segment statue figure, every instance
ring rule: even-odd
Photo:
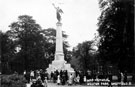
[[[54,3],[52,4],[56,10],[56,16],[58,21],[60,22],[62,20],[61,15],[63,12],[61,8],[60,10],[60,8],[55,6]]]

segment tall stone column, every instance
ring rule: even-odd
[[[56,25],[56,42],[55,53],[55,57],[53,61],[52,60],[52,64],[49,64],[49,68],[48,66],[47,71],[49,74],[51,71],[60,70],[64,69],[64,64],[65,66],[66,62],[64,59],[63,47],[63,43],[62,30],[62,23],[61,22],[57,22]]]
[[[48,66],[47,71],[49,73],[56,71],[55,70],[61,71],[59,70],[67,70],[69,72],[74,72],[74,70],[71,66],[71,65],[67,63],[68,62],[64,60],[63,45],[62,29],[62,23],[61,22],[57,22],[56,25],[56,44],[55,53],[55,57],[53,61],[52,60],[52,64],[49,64],[49,68]]]
[[[58,22],[56,24],[57,28],[56,33],[56,42],[55,55],[55,60],[58,61],[64,61],[64,57],[63,48],[63,42],[62,31],[61,27],[62,29],[62,23]]]

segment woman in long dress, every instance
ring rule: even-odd
[[[80,78],[79,74],[76,78],[78,84],[80,82]]]
[[[72,85],[73,83],[73,76],[74,75],[70,74],[68,82],[68,85]]]
[[[60,75],[58,75],[57,78],[57,83],[59,86],[61,82],[60,79]]]

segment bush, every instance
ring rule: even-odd
[[[2,75],[1,78],[1,87],[26,87],[25,82],[26,84],[26,82],[25,78],[21,75],[14,74],[12,75]]]

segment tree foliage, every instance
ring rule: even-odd
[[[79,43],[73,50],[73,58],[79,59],[78,60],[78,64],[76,64],[80,66],[75,66],[79,68],[78,69],[86,71],[86,70],[91,69],[92,69],[92,68],[96,63],[95,54],[94,56],[93,50],[94,50],[92,46],[93,42],[94,41],[86,41],[82,43]]]
[[[32,17],[27,15],[23,15],[18,17],[18,21],[17,22],[13,22],[10,26],[11,30],[7,31],[7,32],[9,36],[16,44],[16,49],[19,48],[21,49],[16,53],[16,55],[14,61],[12,61],[11,66],[14,66],[18,65],[18,67],[15,67],[15,69],[20,69],[20,65],[22,67],[21,69],[24,70],[24,69],[27,70],[34,69],[43,68],[47,67],[46,64],[47,63],[45,58],[44,55],[44,51],[45,43],[46,43],[45,39],[41,33],[40,34],[41,30],[41,29],[40,25],[36,23],[34,19],[32,19]],[[12,68],[14,69],[13,67]]]
[[[2,70],[1,68],[2,73],[10,73],[9,60],[10,62],[13,58],[15,52],[14,47],[15,49],[15,44],[14,43],[9,37],[7,33],[0,32],[0,54],[1,66]]]
[[[99,25],[98,31],[101,38],[100,41],[99,50],[101,59],[105,61],[111,61],[111,63],[117,65],[121,71],[127,70],[126,71],[132,72],[133,68],[133,64],[135,63],[134,58],[134,4],[133,0],[99,0],[99,5],[101,9],[102,12],[100,17],[99,18],[98,27]]]

